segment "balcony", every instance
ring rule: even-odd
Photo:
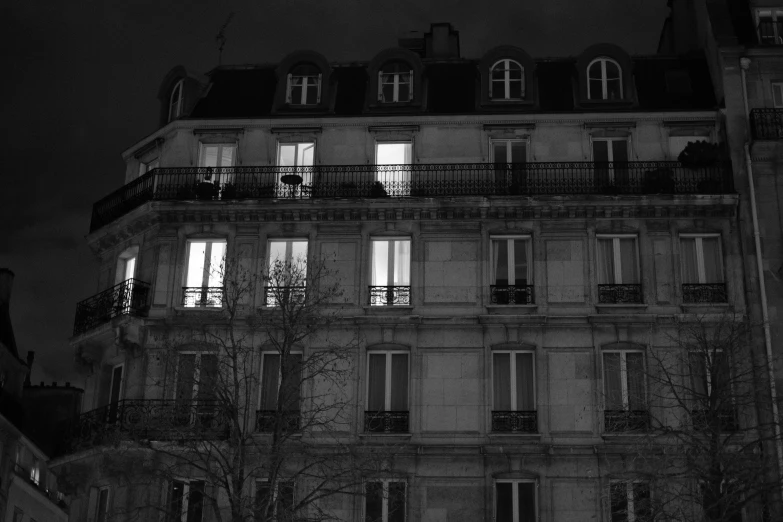
[[[534,303],[533,289],[533,285],[490,285],[490,304],[497,305],[529,305]]]
[[[95,231],[149,201],[203,200],[208,201],[229,201],[266,199],[293,200],[317,198],[352,198],[490,196],[579,195],[595,194],[616,195],[665,194],[717,194],[733,192],[732,178],[729,166],[721,164],[697,169],[686,168],[678,162],[535,162],[520,164],[498,164],[488,163],[466,164],[364,165],[321,165],[309,167],[276,167],[272,166],[207,168],[191,167],[154,169],[94,204],[90,232]]]
[[[694,430],[701,431],[734,432],[739,431],[739,424],[735,412],[730,409],[713,410],[697,409],[691,411],[691,419]]]
[[[492,411],[492,432],[522,433],[537,433],[537,411]]]
[[[759,21],[757,28],[758,44],[766,46],[776,46],[783,45],[783,22],[777,20],[768,19]]]
[[[296,432],[300,430],[300,422],[301,414],[299,410],[285,410],[279,412],[275,410],[258,410],[256,413],[256,431],[263,433],[271,433],[275,432],[276,427],[280,426],[282,432]]]
[[[221,440],[227,438],[229,429],[229,420],[218,401],[146,400],[122,400],[82,414],[70,427],[66,434],[68,451],[76,451],[89,448],[119,439],[154,440]]]
[[[305,286],[287,286],[285,287],[264,287],[264,302],[266,307],[277,307],[290,305],[299,306],[305,302]]]
[[[598,302],[601,304],[643,304],[641,285],[639,284],[598,284]]]
[[[182,306],[189,308],[222,308],[224,300],[224,287],[183,287],[183,293]]]
[[[369,286],[370,306],[406,306],[411,305],[411,286]]]
[[[709,284],[682,284],[683,302],[690,304],[727,303],[728,300],[725,283],[713,283]]]
[[[409,433],[409,411],[366,411],[364,419],[364,431],[370,433]]]
[[[649,427],[649,414],[647,410],[607,410],[604,412],[605,428],[605,432],[610,433],[637,432],[647,431]]]
[[[778,140],[783,139],[783,109],[775,108],[758,108],[751,110],[750,117],[750,121],[752,136],[754,140]]]
[[[148,302],[150,287],[148,283],[135,279],[128,279],[111,288],[82,301],[77,304],[73,332],[74,336],[84,333],[102,324],[110,322],[113,318],[123,315],[142,317],[146,316],[149,306]]]

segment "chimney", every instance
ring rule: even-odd
[[[11,353],[18,358],[18,353],[10,317],[10,302],[12,285],[14,278],[14,274],[10,269],[4,268],[0,268],[0,344],[4,344]]]
[[[451,24],[447,23],[431,23],[430,32],[425,34],[425,54],[427,58],[444,59],[460,58],[459,39],[459,32],[454,29]]]
[[[424,57],[425,55],[425,49],[424,38],[420,31],[409,31],[402,34],[398,39],[398,46],[406,49],[418,54],[419,56]]]
[[[24,385],[26,387],[31,386],[31,374],[35,355],[35,351],[28,351],[26,359],[27,359],[28,372],[25,378]]]

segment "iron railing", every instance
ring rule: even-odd
[[[728,303],[728,298],[725,283],[695,284],[682,284],[683,300],[684,303]]]
[[[366,411],[364,418],[364,431],[372,433],[405,433],[409,432],[409,411]]]
[[[89,448],[119,439],[176,440],[224,439],[228,436],[229,426],[229,418],[219,401],[197,400],[143,400],[121,400],[82,414],[70,427],[67,434],[69,441],[67,445],[69,451]]]
[[[108,289],[78,303],[76,307],[76,313],[74,322],[73,335],[78,335],[107,322],[113,318],[123,315],[145,316],[149,306],[148,302],[150,287],[148,283],[135,279],[128,279]]]
[[[757,26],[757,33],[760,45],[783,45],[783,21],[771,20],[760,20]]]
[[[525,305],[534,303],[533,285],[490,285],[490,303],[500,305]]]
[[[402,306],[411,304],[411,286],[369,286],[370,306]]]
[[[18,463],[15,463],[13,467],[14,472],[22,479],[28,483],[42,496],[62,510],[67,513],[69,507],[64,499],[64,495],[60,492],[50,489],[46,486],[45,477],[42,477],[39,471],[39,480],[36,482],[31,475],[31,470],[24,467]]]
[[[492,432],[499,432],[537,433],[537,411],[492,411]]]
[[[605,431],[609,433],[643,431],[649,430],[649,412],[646,410],[605,410],[604,414],[605,426]]]
[[[598,284],[598,302],[601,304],[641,304],[643,301],[641,288],[641,284]]]
[[[750,111],[750,122],[753,139],[758,140],[774,140],[783,139],[783,109],[777,108],[757,108]]]
[[[739,430],[739,425],[736,413],[734,410],[726,408],[719,410],[711,410],[699,409],[691,410],[691,420],[694,429],[698,431],[707,431],[716,429],[720,432],[735,432]]]
[[[301,415],[299,410],[285,410],[279,412],[275,410],[258,410],[256,413],[256,431],[266,433],[274,432],[278,424],[283,432],[295,432],[300,430],[300,419]]]
[[[549,195],[584,194],[693,194],[734,192],[729,164],[715,164],[694,169],[683,166],[680,162],[648,161],[642,162],[538,162],[514,164],[474,163],[395,165],[323,165],[304,167],[284,167],[272,166],[207,168],[203,167],[162,168],[152,170],[94,204],[90,230],[94,231],[148,201],[157,200],[203,200],[214,201],[268,199],[352,198]]]
[[[296,306],[302,305],[305,301],[305,286],[267,287],[264,287],[264,302],[266,307],[279,307],[281,303],[285,306],[292,304]]]
[[[214,308],[222,308],[224,301],[224,287],[183,287],[183,293],[182,306],[187,307]]]

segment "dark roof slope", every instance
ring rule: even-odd
[[[366,67],[360,66],[353,66],[351,67],[340,67],[335,69],[333,73],[337,89],[334,109],[336,114],[349,116],[354,115],[360,115],[364,107],[365,98],[368,81]]]
[[[537,63],[536,69],[539,88],[539,102],[542,112],[566,112],[574,109],[575,83],[576,79],[575,60],[571,59],[544,61]]]
[[[276,88],[276,80],[274,68],[253,68],[251,69],[220,69],[213,72],[209,89],[205,97],[200,100],[191,114],[190,118],[241,118],[264,117],[269,116]]]
[[[425,68],[428,81],[428,95],[427,104],[430,112],[444,114],[457,113],[461,114],[474,112],[476,104],[476,91],[478,80],[478,70],[475,64],[469,63],[438,63],[429,65]]]
[[[634,60],[634,80],[640,107],[651,110],[709,109],[716,107],[716,102],[709,72],[706,61],[701,58],[660,58],[652,57]]]

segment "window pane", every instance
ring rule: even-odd
[[[533,353],[518,353],[516,356],[516,382],[517,404],[517,410],[522,411],[528,411],[535,410],[533,357]]]
[[[523,83],[518,80],[511,80],[509,86],[510,90],[509,94],[511,99],[519,99],[523,98]]]
[[[376,164],[383,165],[387,165],[406,164],[410,163],[410,143],[377,143],[377,151]]]
[[[646,410],[645,402],[644,375],[644,362],[642,353],[626,353],[626,361],[628,397],[629,405],[629,410]]]
[[[368,411],[376,412],[385,411],[385,394],[386,364],[386,353],[380,354],[369,354],[369,360],[368,383],[368,403],[367,407]]]
[[[312,76],[309,80],[307,88],[306,97],[305,103],[309,105],[313,105],[317,103],[317,88],[318,90],[317,82],[318,82],[317,78],[312,78]]]
[[[720,242],[718,237],[706,237],[702,239],[705,279],[704,283],[718,283],[723,282],[722,259],[720,249]]]
[[[621,361],[620,353],[604,353],[604,364],[605,398],[605,408],[608,410],[624,410],[622,396],[621,371],[620,367]]]
[[[277,403],[279,371],[280,358],[279,354],[265,354],[263,357],[263,363],[261,401],[261,410],[277,410]]]
[[[180,354],[178,361],[177,374],[176,399],[188,401],[192,399],[194,382],[194,375],[196,360],[195,354]]]
[[[198,394],[197,398],[200,400],[212,400],[216,399],[216,394],[218,383],[218,360],[216,354],[201,354],[200,359],[198,390]]]
[[[621,270],[621,279],[620,283],[625,284],[636,284],[639,282],[638,265],[636,254],[636,243],[634,238],[621,238],[619,242],[620,244]]]
[[[220,287],[223,283],[223,272],[224,268],[226,243],[220,242],[211,242],[211,248],[210,263],[209,267],[208,284],[209,287]]]
[[[203,287],[204,266],[206,247],[206,242],[189,242],[189,255],[186,282],[186,287]]]
[[[406,83],[401,83],[398,87],[398,97],[397,101],[405,102],[410,100],[410,85],[406,79]],[[407,78],[409,75],[403,75]]]
[[[235,145],[223,145],[221,148],[221,160],[219,166],[224,167],[230,167],[234,165],[234,161]]]
[[[98,505],[97,522],[105,522],[107,518],[109,489],[105,488],[100,490]],[[19,521],[21,522],[21,516]]]
[[[513,520],[513,483],[502,482],[500,483],[496,483],[496,509],[495,507],[496,522],[517,522]]]
[[[628,142],[624,139],[620,140],[611,140],[612,150],[612,162],[628,162]]]
[[[131,257],[126,260],[125,263],[124,278],[125,280],[134,278],[135,273],[136,257]]]
[[[535,483],[529,482],[517,483],[518,490],[519,510],[519,522],[535,522]]]
[[[388,500],[388,522],[405,522],[406,500],[405,495],[406,485],[404,482],[390,482],[388,485],[389,489]]]
[[[292,264],[301,270],[303,276],[307,275],[305,273],[307,261],[307,251],[308,245],[307,241],[293,241],[291,251],[292,258],[291,260]],[[299,281],[298,284],[304,284],[304,281]]]
[[[269,258],[270,268],[274,266],[275,261],[286,262],[286,241],[269,241]]]
[[[397,101],[394,97],[394,87],[393,83],[384,83],[382,86],[382,100],[385,102],[392,102]],[[385,76],[385,82],[388,81],[389,76]]]
[[[599,79],[590,79],[589,82],[589,86],[590,92],[589,99],[596,99],[598,100],[603,99],[603,82]]]
[[[515,240],[513,240],[514,256],[514,267],[515,279],[514,283],[517,285],[528,285],[528,270],[527,251],[528,241],[520,239]]]
[[[256,487],[255,504],[256,515],[255,520],[261,522],[267,522],[271,521],[271,509],[269,513],[270,516],[265,516],[267,513],[267,509],[270,499],[269,497],[271,489],[267,482],[258,482]]]
[[[494,274],[495,285],[501,286],[505,286],[509,284],[508,277],[508,240],[493,240],[494,266],[495,276]]]
[[[167,521],[172,522],[181,522],[181,516],[183,511],[184,491],[184,483],[180,481],[174,480],[172,482],[169,497],[169,511]]]
[[[383,483],[379,482],[367,482],[365,485],[365,522],[383,522],[382,518],[383,504]]]
[[[202,148],[201,167],[216,167],[218,159],[218,145],[206,145],[202,144]]]
[[[191,481],[189,485],[189,492],[187,501],[188,505],[187,522],[202,522],[204,493],[204,481]]]
[[[314,157],[315,143],[304,143],[299,145],[299,155],[297,164],[301,166],[310,166],[314,165]]]
[[[526,163],[526,142],[522,141],[510,141],[511,151],[511,163]]]
[[[599,238],[597,242],[598,284],[615,284],[614,265],[614,257],[613,238]]]
[[[408,411],[408,354],[392,354],[391,383],[391,411]]]
[[[296,157],[296,144],[281,144],[279,148],[279,152],[278,163],[279,166],[294,166]]]
[[[609,162],[608,142],[603,140],[593,140],[593,162]]]
[[[292,78],[291,97],[291,103],[300,105],[302,102],[301,96],[302,97],[303,88],[301,84],[301,78]]]
[[[493,163],[499,163],[504,164],[509,162],[507,155],[507,142],[501,141],[492,141]]]
[[[689,361],[691,378],[692,390],[694,394],[694,399],[698,401],[704,401],[708,398],[707,377],[705,359],[702,353],[691,352],[689,355]],[[697,404],[696,407],[703,407]]]
[[[506,353],[495,353],[493,356],[493,409],[496,411],[507,411],[511,410],[511,384],[510,361],[510,354]]]
[[[607,99],[613,100],[622,98],[622,93],[621,82],[620,78],[615,80],[607,80]]]
[[[410,241],[406,240],[398,240],[394,242],[395,253],[394,266],[394,285],[408,286],[410,283]]]
[[[373,241],[372,246],[372,286],[385,286],[389,285],[388,263],[389,241]]]
[[[620,69],[615,63],[610,61],[606,61],[605,63],[606,79],[620,79]]]
[[[680,244],[681,248],[681,266],[683,283],[699,283],[696,248],[696,238],[681,238]]]
[[[298,354],[289,353],[285,360],[286,368],[286,376],[283,383],[282,396],[282,405],[284,410],[300,411],[300,398],[302,355]]]
[[[294,494],[294,486],[293,482],[287,481],[278,483],[278,491],[276,501],[277,522],[291,521],[294,520],[293,516]]]
[[[633,484],[634,513],[635,513],[637,522],[647,522],[651,519],[652,513],[652,509],[650,503],[650,491],[649,484],[638,482]]]
[[[611,522],[628,522],[628,516],[627,512],[628,506],[626,483],[616,483],[610,485],[610,498]]]

